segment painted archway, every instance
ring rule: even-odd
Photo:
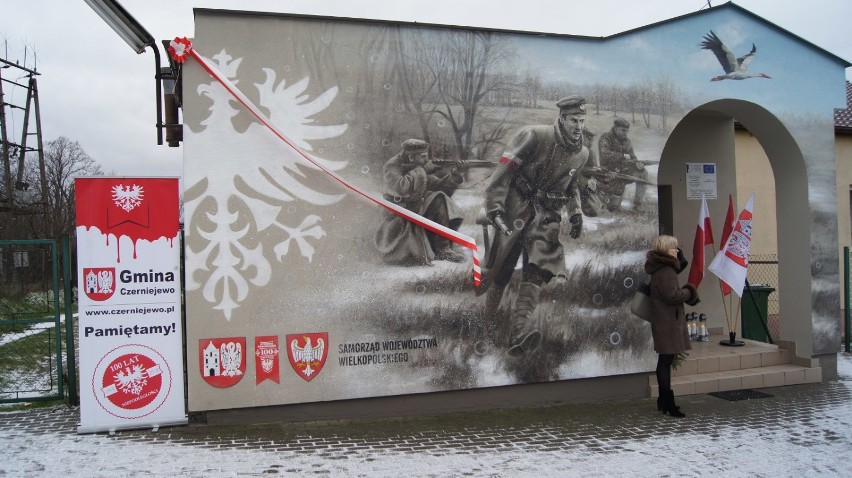
[[[737,177],[734,141],[734,120],[738,121],[754,135],[766,152],[775,184],[774,211],[755,211],[756,218],[763,214],[776,216],[779,269],[780,304],[783,316],[780,340],[795,341],[799,354],[807,356],[836,352],[836,300],[830,300],[824,295],[837,273],[834,261],[823,260],[826,244],[836,240],[834,219],[829,215],[820,213],[824,191],[809,193],[809,181],[828,175],[818,169],[809,171],[806,155],[793,133],[780,118],[761,106],[751,102],[733,99],[722,99],[700,105],[687,114],[672,131],[662,156],[658,184],[671,187],[674,232],[686,244],[694,233],[699,201],[677,200],[686,197],[684,170],[686,162],[716,163],[718,179],[718,200],[708,202],[711,216],[720,231],[727,204],[726,198],[730,193],[735,199],[735,208],[740,209],[752,191],[736,191]],[[702,284],[701,291],[704,304],[722,325],[726,323],[720,293],[714,279]],[[799,127],[798,135],[817,139],[824,133],[818,121],[806,119],[794,121]],[[802,218],[812,218],[812,224],[803,223]],[[760,186],[760,180],[755,178],[754,183]],[[757,189],[758,196],[765,191]],[[776,232],[758,231],[763,234]]]

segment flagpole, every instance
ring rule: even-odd
[[[721,299],[723,306],[724,314],[725,312],[726,323],[730,330],[731,326],[730,319],[730,315],[724,299],[725,297],[723,287],[721,281],[717,281],[721,295]],[[711,244],[713,252],[714,257],[717,253],[715,243]]]
[[[740,314],[740,310],[742,301],[741,297],[738,301],[737,306],[737,313],[734,318],[735,322],[735,326],[734,330],[736,330],[736,328],[739,324],[739,322],[738,318]]]
[[[746,342],[735,340],[742,298],[743,285],[747,280],[748,256],[751,243],[752,232],[751,225],[753,216],[755,193],[752,193],[749,199],[737,218],[730,234],[726,239],[721,253],[717,254],[709,267],[725,285],[738,295],[737,307],[735,313],[732,302],[729,310],[735,314],[733,318],[728,317],[729,333],[729,341],[721,340],[720,345],[741,346]],[[732,201],[729,201],[729,214],[732,209]],[[726,217],[726,226],[729,221]]]

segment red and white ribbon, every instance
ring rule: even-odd
[[[217,81],[238,101],[245,107],[265,126],[282,141],[305,159],[353,192],[360,195],[409,221],[472,251],[474,285],[478,287],[481,281],[481,271],[479,261],[478,248],[474,239],[466,235],[430,220],[381,197],[361,190],[350,184],[337,174],[325,168],[310,156],[292,143],[238,88],[213,65],[197,52],[186,38],[177,38],[170,43],[169,51],[175,61],[184,62],[187,55],[192,58]]]

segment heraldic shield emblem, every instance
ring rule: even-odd
[[[290,363],[294,371],[306,381],[310,381],[320,373],[326,361],[328,353],[328,332],[320,333],[288,334],[286,337],[286,349]]]
[[[246,337],[231,337],[229,338],[208,338],[199,340],[199,362],[202,378],[209,384],[215,387],[224,388],[233,386],[243,378],[246,368]]]
[[[112,297],[115,290],[116,282],[115,268],[110,267],[106,268],[83,268],[84,291],[87,297],[94,301],[105,301]]]

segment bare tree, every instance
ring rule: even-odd
[[[618,116],[619,111],[623,106],[624,101],[625,93],[623,88],[617,85],[612,85],[609,91],[609,95],[611,104],[611,108],[610,108],[613,112],[613,116]]]
[[[664,75],[659,78],[655,84],[655,90],[658,108],[661,119],[661,127],[664,132],[668,130],[667,117],[675,106],[677,92],[675,83],[666,75]]]
[[[601,106],[607,96],[607,90],[605,86],[597,82],[592,88],[591,93],[591,98],[595,105],[595,114],[600,115]]]
[[[635,125],[636,119],[636,110],[640,96],[639,85],[634,84],[624,90],[624,97],[625,111],[629,110],[631,114],[631,123]]]
[[[41,187],[47,188],[45,196],[47,203],[42,205],[43,214],[34,215],[31,224],[33,237],[52,239],[58,239],[64,235],[72,235],[75,228],[74,178],[78,176],[91,176],[104,175],[101,166],[85,152],[78,142],[72,141],[66,137],[62,136],[46,144],[44,155],[45,161],[46,184],[42,185],[40,181],[35,181],[36,189],[33,196],[39,199],[43,197]]]
[[[427,100],[434,95],[434,89],[438,80],[436,70],[423,66],[435,63],[437,51],[430,46],[435,39],[425,37],[435,34],[431,32],[422,32],[418,30],[405,30],[397,29],[395,37],[396,71],[400,86],[398,90],[400,99],[406,110],[417,116],[423,140],[432,143],[427,125],[434,114]]]
[[[525,76],[522,87],[525,94],[524,106],[532,108],[538,108],[538,100],[543,88],[543,83],[540,75],[531,71],[528,71]]]
[[[433,112],[441,116],[449,123],[454,137],[457,157],[464,160],[469,158],[475,142],[474,136],[477,117],[483,100],[494,90],[506,87],[503,75],[498,74],[501,66],[507,65],[514,54],[505,43],[501,36],[492,32],[474,31],[470,32],[453,32],[438,46],[437,55],[432,56],[433,62],[428,66],[437,78],[437,100]]]
[[[651,124],[651,114],[653,110],[655,97],[654,90],[654,84],[650,77],[644,76],[637,85],[638,91],[638,101],[637,101],[642,117],[643,121],[646,127],[650,128]]]

